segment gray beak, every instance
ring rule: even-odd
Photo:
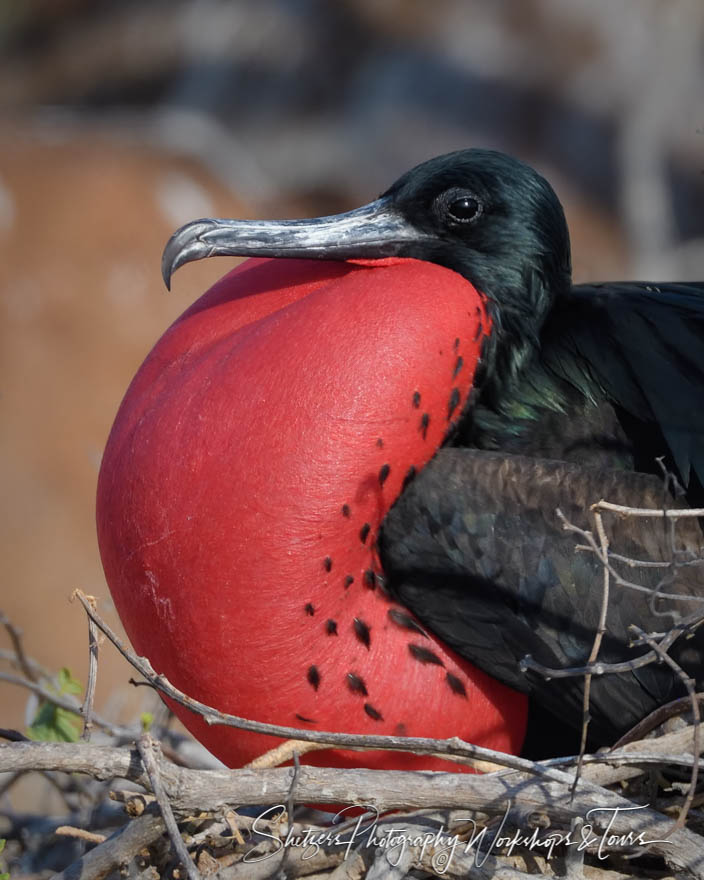
[[[162,258],[162,275],[168,289],[173,272],[185,263],[213,256],[242,256],[308,258],[339,260],[389,257],[397,255],[409,244],[423,238],[422,233],[395,210],[389,198],[384,197],[350,212],[307,220],[269,221],[222,219],[205,219],[194,221],[180,228],[167,243]]]

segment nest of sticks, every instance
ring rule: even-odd
[[[94,598],[75,593],[88,617],[90,664],[85,699],[81,703],[26,654],[19,631],[2,617],[12,648],[0,652],[11,671],[0,671],[0,679],[29,689],[65,726],[80,715],[83,729],[77,742],[36,741],[13,729],[0,731],[0,803],[9,804],[12,787],[27,773],[42,773],[59,793],[66,812],[56,819],[41,815],[21,815],[0,806],[0,838],[7,840],[0,857],[15,875],[95,880],[110,876],[181,880],[279,877],[340,880],[413,877],[521,878],[539,876],[576,878],[679,877],[704,878],[704,786],[700,782],[700,712],[704,699],[681,669],[677,670],[689,695],[657,710],[611,749],[537,762],[484,749],[462,741],[323,733],[265,724],[224,714],[190,699],[127,647],[98,614]],[[228,770],[194,757],[187,738],[170,732],[166,723],[121,728],[96,714],[93,708],[99,644],[108,640],[141,676],[132,684],[144,685],[202,715],[208,724],[223,724],[284,738],[285,742],[244,769]],[[329,748],[406,750],[472,765],[476,775],[320,768],[302,765],[299,758],[311,749]],[[611,588],[628,588],[612,565],[601,513],[614,507],[603,501],[593,507],[594,531],[584,531],[563,522],[582,542],[577,549],[595,554],[603,564],[603,623]],[[704,621],[700,607],[665,633],[648,634],[633,626],[634,643],[647,646],[646,662],[673,663],[667,649]],[[587,740],[589,693],[592,676],[619,672],[599,662],[600,626],[587,666],[560,672],[585,678],[583,745]],[[704,511],[625,511],[618,514],[668,517],[703,516]],[[664,565],[663,580],[671,591],[677,567],[698,562],[674,558]]]

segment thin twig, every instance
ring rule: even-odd
[[[585,854],[583,849],[577,846],[566,848],[564,861],[565,865],[565,871],[564,880],[581,880],[585,877],[584,870],[584,864]],[[580,832],[584,822],[583,817],[575,817],[571,823],[570,830],[574,840],[580,840]]]
[[[295,802],[294,798],[297,782],[301,767],[298,753],[294,751],[293,754],[293,770],[290,789],[287,801],[287,808],[289,824],[293,824],[294,818],[294,806]]]
[[[80,716],[82,712],[81,705],[72,697],[55,693],[49,690],[42,685],[24,678],[0,671],[0,680],[10,684],[25,688],[49,703]],[[134,737],[134,730],[114,724],[93,713],[92,719],[94,724],[102,728],[112,735],[118,737]]]
[[[592,666],[596,662],[606,628],[606,618],[609,604],[610,574],[607,566],[603,566],[603,581],[600,614],[590,654],[587,661],[587,666]],[[586,750],[587,739],[590,716],[589,711],[592,677],[592,673],[587,673],[584,677],[583,706],[583,720],[578,762],[573,785],[571,790],[574,795],[582,770],[583,761]],[[595,511],[594,516],[597,533],[599,537],[601,554],[604,558],[608,558],[609,543],[600,513]]]
[[[17,730],[11,729],[0,728],[0,738],[13,742],[24,741],[29,741],[29,737]]]
[[[631,671],[660,661],[660,656],[658,652],[652,650],[631,660],[617,663],[606,663],[601,661],[588,665],[577,667],[551,668],[538,663],[530,655],[526,655],[520,662],[520,668],[524,671],[529,670],[534,671],[547,678],[565,678],[581,676],[587,674],[598,675],[617,674]],[[683,634],[688,634],[704,623],[704,615],[697,613],[684,619],[666,633],[661,635],[659,646],[660,650],[665,651]],[[633,641],[633,646],[638,646],[642,641]]]
[[[278,746],[264,753],[246,764],[246,767],[252,769],[261,769],[279,766],[285,762],[293,760],[294,754],[303,755],[313,751],[324,750],[329,749],[329,745],[325,743],[319,743],[305,742],[301,740],[287,740]]]
[[[601,512],[607,511],[627,516],[634,516],[634,517],[675,519],[682,518],[700,518],[704,517],[704,508],[672,508],[660,509],[631,507],[612,503],[604,500],[601,500],[590,506],[592,510]]]
[[[658,569],[670,569],[673,565],[673,561],[657,561],[638,559],[621,555],[609,550],[608,559],[619,562],[631,568]],[[681,555],[679,551],[675,554],[674,564],[677,569],[692,567],[704,566],[704,557],[700,557],[685,559],[676,558]],[[581,550],[592,550],[588,545],[577,545],[574,549]],[[686,598],[681,593],[674,596],[662,596],[665,598]],[[702,601],[701,597],[689,597],[695,600]]]
[[[36,683],[38,679],[32,667],[33,665],[26,656],[22,642],[22,633],[7,617],[3,612],[0,612],[0,625],[4,626],[11,640],[15,657],[20,669],[27,679]]]
[[[88,617],[89,641],[89,670],[84,701],[81,709],[84,720],[84,725],[82,736],[83,741],[90,741],[93,724],[93,706],[97,680],[98,660],[98,630],[93,620]],[[86,600],[91,603],[93,608],[97,606],[96,599],[91,596],[86,596]]]
[[[41,665],[32,657],[26,656],[26,660],[27,664],[32,671],[34,678],[38,679],[42,678],[51,679],[52,673]],[[0,660],[10,662],[16,668],[21,669],[21,665],[17,657],[16,652],[5,649],[0,649]]]
[[[70,865],[63,871],[54,875],[50,880],[100,880],[112,871],[130,863],[135,856],[145,847],[150,845],[163,834],[165,828],[162,815],[146,814],[130,822],[103,843],[84,854],[80,859]]]
[[[8,673],[0,671],[0,680],[26,689],[40,697],[44,700],[75,714],[80,715],[81,709],[80,705],[74,698],[54,693],[37,682]]]
[[[106,835],[88,831],[84,829],[66,825],[57,827],[54,833],[60,836],[64,836],[82,840],[94,844],[101,844],[107,839]]]
[[[293,751],[293,764],[291,781],[286,801],[287,817],[287,824],[290,830],[294,824],[295,806],[295,797],[297,784],[300,773],[301,766],[298,753]],[[291,862],[293,857],[292,851],[290,849],[285,852],[284,857],[281,863],[281,873],[288,874],[287,868]]]
[[[608,567],[610,575],[616,585],[636,592],[640,592],[651,596],[655,595],[659,598],[685,602],[691,602],[702,605],[704,601],[702,595],[696,595],[676,593],[666,593],[661,590],[661,583],[654,587],[649,587],[626,579],[610,564],[610,557],[604,557],[591,532],[573,524],[566,517],[561,509],[557,508],[556,514],[561,521],[564,530],[578,535],[587,542],[586,545],[576,545],[575,550],[585,550],[592,553],[602,565]],[[671,568],[671,563],[665,563],[666,568]]]
[[[24,776],[26,771],[18,771],[13,773],[9,773],[7,777],[0,782],[0,799]],[[26,737],[24,741],[27,741]]]
[[[202,880],[201,875],[190,856],[177,825],[166,791],[162,782],[158,766],[154,754],[155,743],[150,734],[145,732],[137,741],[136,745],[149,778],[153,792],[156,798],[168,833],[177,856],[187,873],[189,880]]]
[[[630,743],[644,738],[649,733],[671,718],[681,714],[692,707],[691,698],[688,696],[679,698],[657,708],[635,725],[612,746],[610,750],[616,750]],[[704,706],[704,693],[698,693],[696,697],[699,704]]]
[[[253,769],[263,769],[279,766],[293,759],[294,753],[298,753],[299,757],[314,751],[323,751],[329,749],[330,745],[326,742],[309,742],[301,740],[286,740],[278,746],[265,752],[246,764],[245,767]],[[429,754],[450,763],[456,763],[471,767],[478,772],[486,773],[501,770],[504,765],[463,755],[444,753]]]
[[[683,683],[690,697],[694,723],[693,754],[696,758],[700,753],[700,728],[701,716],[697,697],[694,682],[674,660],[651,638],[645,632],[635,625],[631,625],[631,629],[637,632],[641,638],[648,643],[659,656],[661,660],[671,668]],[[689,790],[686,798],[675,825],[676,829],[684,828],[687,816],[695,794],[698,776],[699,762],[695,760],[693,764]]]

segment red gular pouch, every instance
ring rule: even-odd
[[[245,718],[314,730],[461,739],[513,753],[520,749],[525,729],[526,699],[478,671],[417,625],[408,613],[386,595],[375,545],[381,522],[407,481],[434,456],[466,405],[483,342],[492,329],[484,299],[459,273],[414,259],[345,262],[251,259],[231,271],[183,314],[155,345],[127,391],[106,447],[98,485],[97,518],[101,555],[111,593],[133,646],[177,687],[200,702]],[[204,723],[201,718],[174,704],[174,712],[208,749],[230,766],[239,766],[279,744],[275,738]],[[324,750],[305,755],[304,762],[324,765],[416,770],[467,769],[451,762],[396,752]]]

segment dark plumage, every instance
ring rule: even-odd
[[[656,473],[655,456],[665,456],[666,462],[688,488],[690,501],[698,505],[704,501],[701,490],[704,464],[704,284],[672,284],[621,283],[574,286],[557,300],[541,331],[539,348],[507,393],[482,399],[466,429],[465,439],[470,445],[581,461],[593,458],[595,462]]]
[[[659,508],[666,498],[661,480],[650,475],[577,465],[572,463],[456,448],[443,450],[403,494],[385,521],[381,554],[396,597],[457,651],[504,682],[531,695],[544,714],[533,713],[539,727],[531,753],[546,755],[558,748],[570,753],[576,749],[582,717],[582,677],[546,680],[539,673],[521,671],[521,661],[527,654],[550,669],[584,665],[589,655],[601,606],[602,567],[592,555],[574,552],[576,537],[564,531],[556,514],[558,506],[571,523],[588,529],[588,501],[606,497],[616,503]],[[630,672],[593,679],[591,707],[592,743],[612,742],[653,709],[683,692],[681,684],[668,666],[652,665]],[[661,599],[651,609],[649,595],[612,585],[605,636],[598,659],[619,663],[645,652],[628,648],[632,622],[649,631],[664,630],[696,610],[698,603]],[[606,518],[613,551],[640,559],[668,559],[670,530],[653,520]],[[700,629],[693,639],[676,642],[670,654],[701,684],[704,634]],[[663,589],[701,597],[704,593],[704,569],[686,568],[674,586]],[[702,534],[696,521],[687,520],[678,527],[678,545],[702,553]],[[627,579],[652,588],[666,572],[651,569],[633,570],[614,564]],[[566,741],[564,728],[545,724],[545,709],[576,733]]]
[[[581,726],[583,678],[550,679],[521,671],[520,661],[527,653],[550,668],[585,664],[592,645],[601,602],[601,569],[595,558],[574,552],[575,538],[563,531],[554,511],[560,506],[571,521],[587,529],[589,505],[602,498],[642,508],[676,504],[664,495],[657,457],[681,479],[690,505],[704,506],[704,284],[621,283],[572,286],[569,280],[569,238],[559,202],[550,187],[528,167],[492,153],[489,178],[470,174],[461,180],[482,199],[483,209],[448,255],[446,236],[429,251],[431,258],[461,272],[489,297],[495,326],[475,407],[465,417],[454,444],[474,449],[442,452],[410,486],[387,518],[381,542],[382,560],[393,593],[442,639],[486,671],[525,693],[575,731]],[[674,671],[660,664],[595,680],[591,690],[592,744],[609,743],[662,703],[685,692]],[[651,631],[666,629],[693,609],[692,603],[658,601],[657,617],[643,593],[613,587],[601,659],[609,663],[631,659],[646,650],[629,648],[631,622]],[[615,523],[617,551],[641,559],[670,559],[668,537],[651,519]],[[704,631],[690,640],[679,639],[671,653],[700,685],[704,680]],[[573,752],[578,736],[557,743],[546,734],[543,716],[533,713],[541,732],[532,731],[531,751],[547,753],[557,747]],[[675,590],[704,597],[704,568],[688,570]],[[691,520],[677,532],[684,546],[701,556],[703,535]],[[630,579],[654,588],[663,571],[632,571]],[[405,202],[414,171],[388,192]],[[481,154],[470,152],[462,160],[477,161]]]

